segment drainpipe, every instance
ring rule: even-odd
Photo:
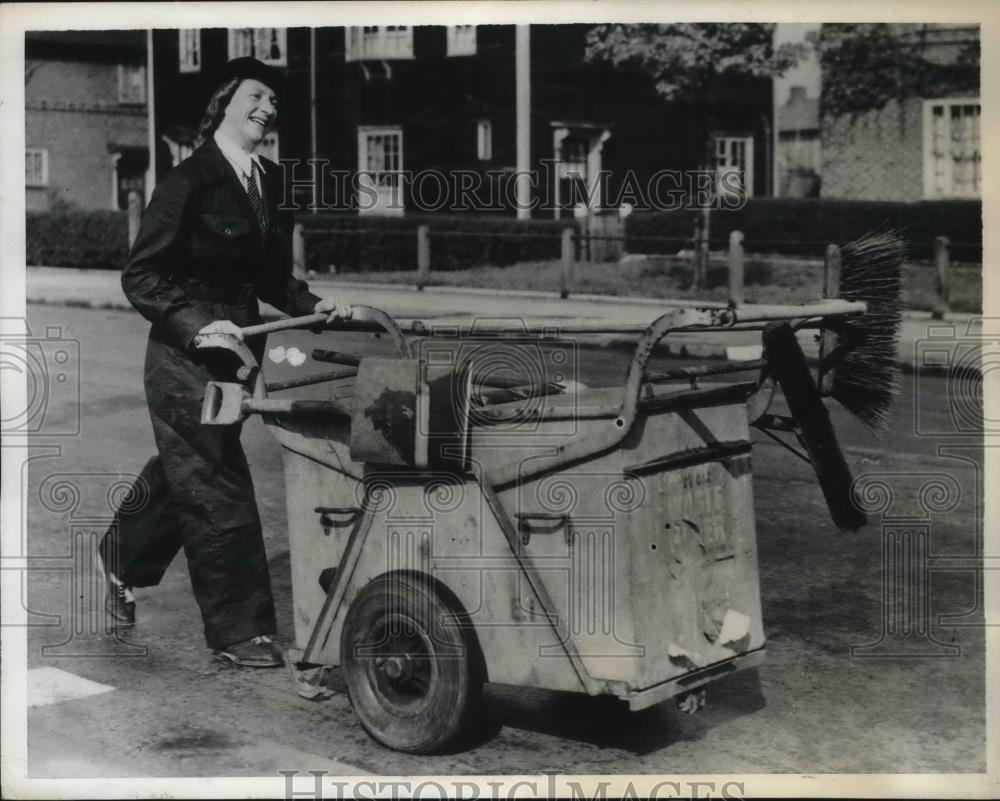
[[[531,166],[530,141],[531,134],[530,65],[530,25],[517,25],[516,30],[516,45],[515,49],[516,69],[516,187],[517,218],[522,220],[531,218],[530,199],[531,187],[529,170]]]
[[[320,179],[316,173],[318,158],[317,131],[316,68],[316,41],[315,28],[311,26],[310,31],[310,133],[312,168],[312,195],[310,211],[315,214],[318,210],[318,187]]]
[[[154,82],[153,33],[152,29],[148,29],[146,39],[147,87],[147,144],[149,156],[147,169],[144,183],[145,203],[148,204],[152,194],[156,179],[156,160],[155,107]]]

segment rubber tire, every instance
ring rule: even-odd
[[[427,577],[403,573],[393,573],[376,578],[364,587],[352,603],[347,613],[341,635],[341,660],[342,674],[352,706],[364,728],[373,739],[394,750],[408,753],[425,754],[440,751],[451,745],[478,720],[481,709],[483,678],[481,654],[471,625],[450,592]],[[374,654],[365,654],[381,637],[388,615],[403,616],[423,640],[431,673],[426,694],[404,708],[380,687]]]

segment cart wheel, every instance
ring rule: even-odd
[[[395,750],[412,753],[428,753],[442,749],[460,735],[476,717],[481,701],[483,678],[482,662],[471,625],[463,622],[459,603],[444,589],[430,581],[407,574],[390,574],[374,580],[362,589],[347,612],[341,638],[342,674],[351,703],[364,728],[374,739]]]

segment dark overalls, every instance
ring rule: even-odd
[[[291,275],[291,215],[276,211],[282,188],[278,166],[265,160],[264,200],[268,229],[263,235],[240,179],[211,139],[157,184],[121,278],[124,292],[134,306],[152,323],[146,354],[144,382],[158,454],[146,464],[100,546],[108,566],[127,586],[155,586],[180,547],[184,548],[209,647],[219,648],[263,634],[274,634],[276,626],[268,566],[250,472],[240,441],[240,426],[201,426],[200,413],[207,380],[234,381],[238,362],[229,351],[195,350],[191,342],[200,329],[214,320],[227,319],[242,327],[259,321],[258,297],[292,315],[310,314],[319,298]],[[259,359],[264,342],[249,343]]]

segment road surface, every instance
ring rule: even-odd
[[[931,563],[915,591],[928,600],[929,628],[885,637],[882,537],[877,523],[856,534],[841,534],[831,525],[811,469],[762,436],[754,451],[754,479],[767,659],[760,669],[741,673],[710,686],[705,710],[686,718],[669,701],[635,714],[610,699],[491,685],[487,688],[489,722],[485,736],[452,754],[421,758],[390,752],[367,738],[343,694],[318,704],[297,697],[284,671],[239,670],[217,664],[206,649],[183,558],[174,561],[161,587],[137,590],[139,625],[123,641],[89,630],[92,621],[78,608],[100,602],[101,587],[93,573],[90,548],[107,524],[107,495],[120,474],[136,474],[154,447],[140,380],[147,325],[135,312],[29,306],[29,323],[36,336],[55,325],[62,340],[79,342],[79,406],[72,373],[45,398],[46,430],[73,434],[34,438],[27,477],[29,695],[28,733],[29,769],[32,776],[274,776],[278,770],[325,770],[332,774],[605,773],[670,773],[976,772],[985,770],[984,657],[981,575],[974,570],[982,511],[981,443],[955,423],[944,377],[907,375],[891,429],[880,441],[837,409],[833,417],[854,473],[891,474],[893,513],[914,515],[926,475],[943,473],[945,487],[960,487],[960,497],[913,524],[929,530]],[[257,419],[248,422],[243,438],[255,477],[283,636],[291,636],[291,595],[280,449]],[[579,380],[596,385],[618,383],[628,361],[621,350],[578,350]],[[304,335],[303,345],[369,352],[385,346],[371,336]],[[850,650],[881,641],[880,648]]]

